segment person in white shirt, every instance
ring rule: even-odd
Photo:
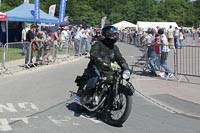
[[[183,46],[184,36],[183,31],[184,30],[180,29],[179,36],[178,35],[180,50]]]
[[[170,51],[167,38],[165,34],[164,35],[164,31],[163,29],[159,29],[158,32],[159,35],[160,33],[161,47],[162,47],[161,50],[161,58],[160,62],[161,68],[162,66],[165,70],[165,73],[160,75],[161,77],[164,76],[166,78],[170,78],[174,75],[173,74],[167,63],[167,61],[169,54]]]
[[[174,37],[173,36],[173,30],[171,25],[170,24],[169,29],[167,29],[168,43],[168,45],[173,48],[174,48],[173,41]]]
[[[22,47],[22,53],[23,55],[27,53],[27,44],[25,43],[26,41],[26,33],[27,35],[26,28],[26,24],[24,23],[22,23],[22,30],[21,39],[21,43],[23,46],[22,45],[23,49]]]
[[[76,31],[74,38],[74,52],[75,56],[77,56],[81,55],[80,47],[81,45],[81,33],[82,35],[81,31]]]
[[[67,28],[68,27],[63,27],[65,28],[61,31],[60,38],[60,45],[59,50],[62,50],[63,46],[67,48],[68,37]]]
[[[174,34],[174,43],[176,49],[178,47],[178,43],[179,31],[178,27],[175,27]]]

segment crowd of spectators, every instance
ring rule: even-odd
[[[173,73],[168,64],[167,65],[167,60],[169,56],[170,50],[174,50],[178,48],[182,48],[184,44],[185,34],[186,31],[182,28],[175,27],[169,26],[169,28],[167,29],[163,29],[158,26],[155,28],[149,28],[145,31],[141,28],[135,29],[137,28],[126,28],[120,31],[120,41],[128,43],[132,45],[139,46],[141,46],[145,48],[146,65],[149,66],[150,71],[152,75],[158,76],[158,75],[162,77],[169,78],[173,77]]]
[[[21,42],[27,42],[25,41],[31,42],[32,48],[30,49],[28,44],[26,43],[22,43],[23,47],[22,50],[22,54],[26,55],[25,62],[25,64],[32,64],[33,62],[32,60],[34,51],[35,52],[37,52],[36,59],[35,63],[36,62],[42,64],[48,64],[50,61],[55,62],[57,58],[58,51],[66,50],[66,56],[69,57],[69,47],[73,47],[73,52],[74,56],[76,56],[87,55],[93,42],[100,37],[100,30],[99,28],[95,28],[91,26],[87,26],[85,27],[81,24],[77,26],[67,26],[57,27],[55,31],[52,31],[50,27],[40,27],[40,28],[34,24],[33,24],[29,26],[31,27],[27,29],[25,25],[23,25],[22,24],[23,28],[21,36]],[[52,50],[52,60],[49,59],[51,48]],[[31,59],[30,57],[31,54]]]

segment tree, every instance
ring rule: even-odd
[[[178,23],[178,25],[188,26],[192,26],[194,24],[200,24],[200,18],[199,14],[200,10],[200,0],[198,0],[191,2],[188,0],[114,0],[116,1],[110,0],[68,0],[67,3],[66,15],[69,16],[69,20],[79,20],[84,21],[91,25],[100,26],[100,21],[102,17],[107,16],[106,24],[112,24],[120,21],[125,20],[135,23],[138,21],[174,21]],[[2,0],[1,11],[6,11],[10,10],[23,3],[23,0]],[[40,4],[41,9],[47,13],[50,5],[55,4],[57,5],[55,15],[57,18],[59,15],[59,8],[60,0],[41,0],[41,6]],[[30,0],[30,3],[34,3],[34,0]]]

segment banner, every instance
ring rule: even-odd
[[[0,21],[3,21],[8,20],[8,16],[4,13],[1,13],[0,11]]]
[[[34,20],[37,22],[41,21],[40,20],[40,0],[35,0],[34,3]]]
[[[105,15],[101,20],[101,30],[105,25],[107,17]]]
[[[66,4],[67,0],[61,0],[60,3],[59,17],[59,22],[60,24],[64,23],[64,20],[66,8]]]
[[[49,14],[50,16],[54,16],[55,15],[56,5],[55,3],[53,6],[52,4],[49,8]]]
[[[24,3],[29,3],[29,0],[24,0]]]

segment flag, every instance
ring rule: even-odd
[[[64,23],[67,24],[69,24],[69,19],[68,18],[70,17],[66,16],[64,19]]]
[[[105,15],[101,20],[101,28],[103,28],[106,22],[107,17]]]
[[[34,20],[37,22],[41,21],[40,20],[40,0],[35,0],[34,3]]]
[[[29,3],[29,0],[24,0],[24,3]]]
[[[66,8],[66,4],[67,0],[61,0],[60,3],[59,17],[59,22],[60,24],[64,23],[64,19]]]
[[[49,14],[50,16],[54,16],[56,7],[56,4],[52,5],[49,7]]]

